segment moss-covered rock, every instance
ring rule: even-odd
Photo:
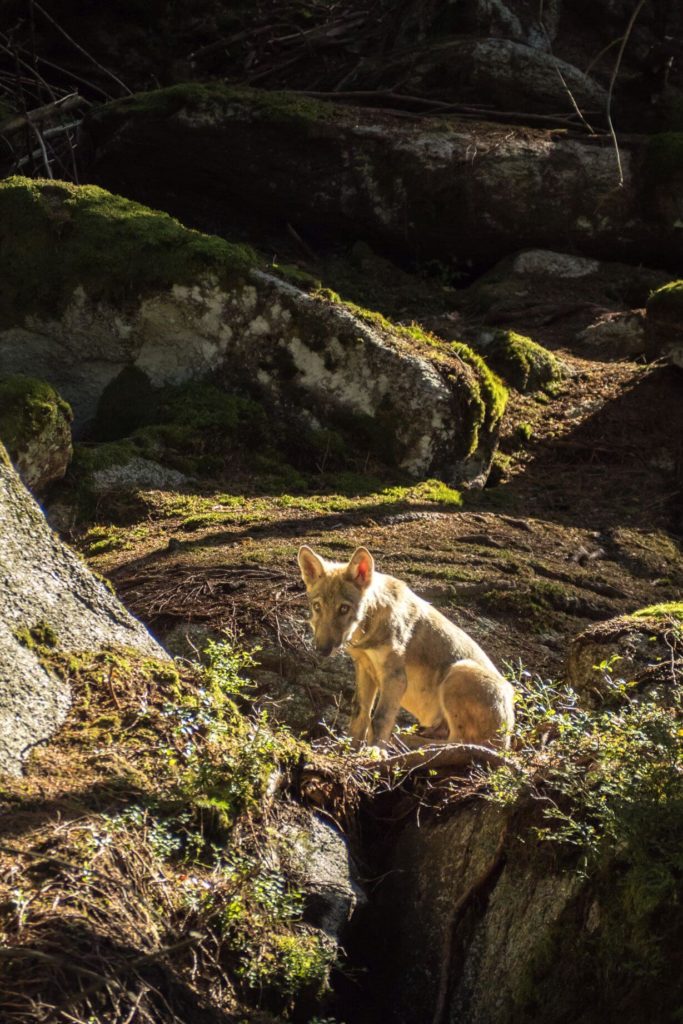
[[[65,474],[72,454],[71,426],[72,414],[69,406],[50,385],[43,381],[24,376],[0,377],[0,438],[26,486],[36,492],[42,492],[51,483],[62,478]]]
[[[482,342],[482,347],[487,361],[503,378],[507,383],[522,392],[532,392],[547,388],[560,382],[568,373],[567,367],[555,356],[541,345],[511,330],[502,330],[494,333],[492,337],[485,335]]]
[[[622,616],[591,626],[572,640],[568,651],[567,668],[567,680],[573,687],[585,694],[602,697],[618,691],[620,687],[654,690],[665,698],[673,685],[683,679],[683,602],[667,602],[662,604],[643,608],[629,615]]]
[[[96,153],[92,176],[106,187],[189,214],[195,206],[198,187],[226,228],[238,218],[254,227],[290,222],[320,238],[357,240],[359,223],[369,244],[412,260],[472,261],[486,264],[521,247],[550,246],[560,237],[571,247],[595,255],[674,265],[680,251],[679,233],[671,222],[661,223],[642,202],[641,182],[632,171],[645,147],[635,139],[620,142],[625,185],[614,189],[614,155],[610,140],[584,139],[537,130],[448,118],[437,122],[390,120],[374,111],[312,101],[298,95],[193,83],[121,100],[92,111],[86,122]],[[556,63],[523,47],[530,60],[542,61],[556,84]],[[447,223],[457,224],[457,231],[443,229]]]
[[[353,450],[361,461],[369,456],[414,476],[438,475],[449,483],[484,483],[490,464],[505,403],[505,390],[480,359],[464,347],[458,352],[415,327],[398,327],[377,314],[338,301],[337,295],[307,292],[253,267],[250,255],[224,241],[186,229],[173,219],[94,188],[12,179],[0,188],[0,243],[11,267],[3,280],[5,317],[14,325],[0,332],[0,372],[39,372],[74,404],[76,431],[107,439],[145,429],[143,457],[155,459],[155,431],[160,444],[194,460],[215,458],[207,442],[217,430],[271,454],[270,434],[286,432],[314,466],[331,450]],[[198,396],[175,394],[176,412],[162,408],[169,389],[180,388],[210,375],[214,386]],[[27,279],[43,269],[48,280],[44,289]],[[193,474],[198,468],[185,459],[174,467]]]
[[[674,280],[652,292],[647,304],[647,318],[646,322],[649,354],[654,358],[664,356],[683,369],[683,280]]]
[[[72,301],[75,293],[84,293],[90,300],[126,303],[164,288],[210,276],[226,286],[244,275],[257,260],[249,249],[185,228],[176,219],[90,185],[78,186],[63,182],[12,177],[0,182],[0,260],[3,270],[0,280],[0,327],[23,326],[28,316],[58,317]]]

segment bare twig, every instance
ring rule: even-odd
[[[621,42],[614,68],[611,77],[608,90],[606,105],[606,117],[609,131],[613,142],[619,174],[619,187],[623,187],[624,181],[623,167],[618,142],[611,115],[613,91],[620,68],[624,52],[636,20],[646,1],[647,0],[639,0],[632,14]]]
[[[113,73],[96,60],[93,56],[74,40],[52,16],[35,0],[33,0],[34,6],[57,30],[62,35],[82,54],[96,66],[101,71],[118,84],[124,91],[127,95],[132,95],[132,90]]]
[[[41,154],[42,154],[43,162],[45,168],[46,174],[49,179],[53,179],[53,175],[44,140],[40,132],[35,123],[31,122],[31,127],[38,141]]]

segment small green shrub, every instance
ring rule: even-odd
[[[614,677],[614,661],[609,659],[598,668],[605,674],[609,700],[597,710],[582,708],[574,690],[529,676],[519,681],[516,699],[518,753],[512,766],[491,772],[492,798],[508,802],[540,786],[546,796],[542,824],[536,831],[541,839],[569,844],[579,849],[583,866],[596,863],[610,849],[637,862],[647,858],[647,851],[656,843],[670,868],[683,864],[683,777],[679,769],[683,752],[682,700],[680,691],[676,691],[673,710],[650,700],[631,700],[629,682]],[[540,755],[536,746],[540,733],[547,730],[553,739]]]

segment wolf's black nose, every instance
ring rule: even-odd
[[[328,657],[331,653],[333,649],[333,644],[329,643],[327,644],[318,646],[318,651],[320,655],[324,657]]]

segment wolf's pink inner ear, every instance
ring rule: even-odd
[[[369,577],[370,569],[369,561],[367,559],[363,559],[356,565],[355,572],[355,578],[364,583],[366,583]]]
[[[347,575],[358,588],[362,589],[368,586],[371,581],[373,572],[374,562],[369,552],[365,549],[358,549],[354,554],[347,569]]]

